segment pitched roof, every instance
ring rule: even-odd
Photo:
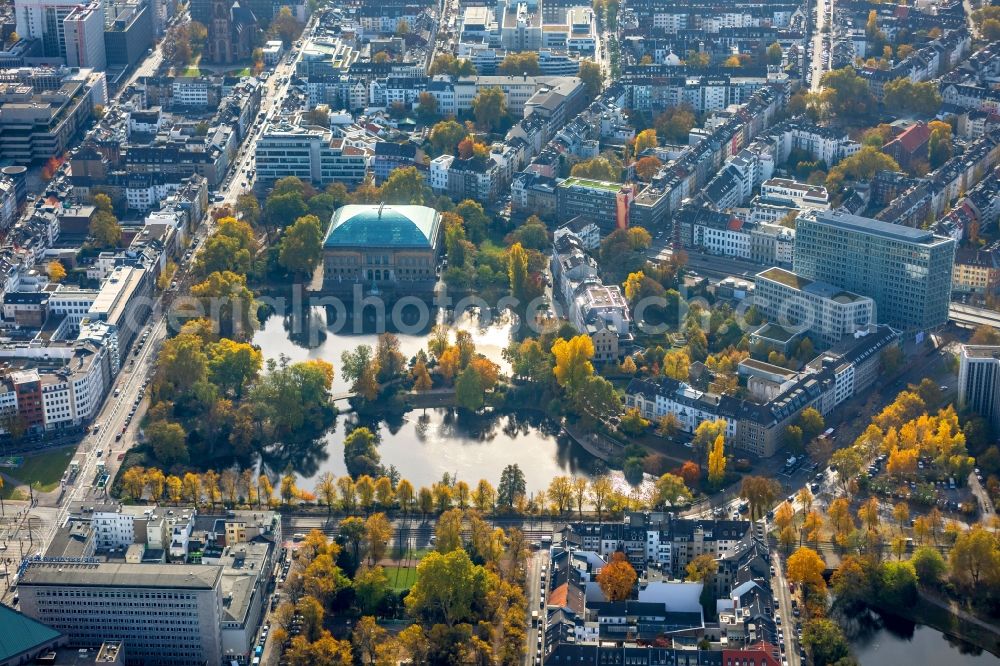
[[[908,153],[914,153],[929,141],[930,135],[930,131],[928,125],[924,123],[916,123],[897,136],[891,143],[897,143]]]
[[[57,639],[61,636],[60,632],[17,611],[0,603],[0,625],[4,629],[0,634],[0,662],[12,661],[16,657]]]

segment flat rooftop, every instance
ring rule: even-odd
[[[781,326],[771,323],[765,325],[753,332],[753,335],[782,343],[783,344],[794,338],[797,334],[789,331]]]
[[[880,220],[833,211],[817,212],[814,216],[815,220],[820,223],[897,241],[929,245],[951,240],[941,236],[935,236],[932,232],[891,223]]]
[[[867,298],[825,282],[812,280],[778,267],[774,267],[761,272],[758,276],[777,282],[806,293],[844,304],[858,302]]]
[[[558,184],[565,187],[582,187],[607,190],[617,192],[623,186],[619,183],[575,177],[570,177]]]
[[[79,564],[32,562],[28,566],[19,582],[19,586],[62,587],[95,587],[209,590],[218,586],[223,566],[203,565],[103,563]]]
[[[988,345],[962,345],[963,353],[966,357],[976,359],[991,359],[1000,360],[1000,346]]]

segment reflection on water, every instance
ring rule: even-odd
[[[331,471],[337,476],[347,474],[341,451],[346,431],[357,424],[367,426],[380,435],[379,451],[383,466],[393,465],[416,486],[431,485],[447,473],[473,484],[484,477],[496,486],[504,466],[517,463],[524,472],[528,489],[535,492],[547,488],[552,478],[559,475],[591,475],[595,469],[602,469],[599,462],[567,437],[559,435],[558,428],[541,414],[506,413],[494,416],[479,417],[447,409],[414,410],[387,420],[358,423],[353,417],[341,417],[341,424],[323,439],[329,455],[318,467],[312,470],[295,465],[306,488],[311,488],[318,472]],[[344,418],[351,418],[350,425],[345,425]]]
[[[348,386],[339,373],[341,354],[362,345],[376,346],[378,336],[374,322],[365,320],[359,328],[366,332],[354,333],[354,325],[346,325],[339,319],[343,314],[322,306],[305,306],[285,316],[272,315],[265,318],[251,341],[262,349],[265,358],[277,358],[283,354],[293,362],[318,358],[333,363],[337,372],[333,388],[334,393],[347,392]],[[503,359],[502,352],[509,342],[513,323],[508,313],[491,320],[489,313],[483,313],[482,318],[476,312],[464,312],[450,325],[454,329],[468,330],[472,335],[478,351],[500,366],[502,372],[509,373],[509,364]],[[432,327],[428,324],[420,333],[401,333],[388,326],[388,330],[394,332],[399,340],[401,352],[409,359],[426,346],[427,335]],[[443,320],[443,314],[437,318]]]
[[[291,467],[298,474],[301,487],[311,490],[318,475],[327,470],[338,476],[346,475],[342,446],[347,432],[356,425],[365,425],[380,436],[379,451],[384,467],[394,466],[416,486],[435,484],[446,472],[473,484],[483,477],[496,486],[505,465],[517,463],[523,471],[529,493],[546,489],[555,475],[589,476],[605,470],[604,464],[563,435],[556,424],[538,412],[477,416],[446,409],[431,409],[403,414],[391,413],[374,422],[358,423],[356,415],[342,415],[323,438],[306,442],[277,443],[263,458],[263,466],[274,476]],[[267,358],[287,357],[293,362],[319,358],[332,363],[337,371],[332,392],[346,392],[349,387],[339,373],[341,354],[362,344],[376,346],[377,332],[351,333],[352,325],[333,331],[338,313],[323,307],[304,307],[292,315],[266,317],[253,339]],[[484,323],[476,313],[464,312],[450,326],[471,332],[478,351],[499,365],[504,374],[511,368],[501,354],[511,338],[512,319],[505,315]],[[408,359],[426,346],[429,326],[421,333],[397,333],[401,351]],[[632,492],[619,471],[610,473],[617,490]],[[648,494],[652,483],[646,482],[638,493]]]
[[[948,636],[935,629],[889,614],[869,611],[852,616],[847,630],[852,639],[852,647],[861,666],[884,666],[892,664],[946,664],[950,666],[976,666],[1000,663],[999,658],[968,643]]]

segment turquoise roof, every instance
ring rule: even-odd
[[[60,637],[60,632],[17,611],[0,603],[0,625],[3,629],[0,633],[0,662],[11,659],[52,641]]]
[[[324,248],[365,247],[422,248],[430,249],[437,245],[440,225],[440,216],[436,210],[425,206],[409,205],[390,206],[374,204],[370,205],[347,205],[340,208],[333,215],[324,243]]]

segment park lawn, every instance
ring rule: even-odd
[[[387,566],[382,567],[391,587],[397,592],[410,589],[416,581],[417,575],[415,567]]]
[[[5,468],[3,473],[25,484],[31,485],[36,491],[48,492],[57,488],[62,477],[75,452],[75,447],[64,447],[59,449],[38,454],[26,456],[22,466],[15,468]],[[3,490],[4,497],[7,498],[14,488],[5,486]]]
[[[189,66],[183,71],[183,76],[190,77],[197,77],[201,75],[200,68],[197,66]]]

